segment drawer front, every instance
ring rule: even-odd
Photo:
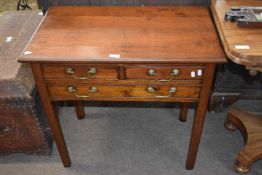
[[[143,85],[130,86],[118,85],[75,85],[77,86],[71,85],[49,85],[48,88],[51,99],[61,100],[62,99],[73,99],[80,98],[78,99],[93,98],[91,99],[104,97],[111,98],[125,97],[126,98],[199,98],[200,87],[196,86],[177,86],[167,85],[163,86],[159,85],[149,85],[151,86]]]
[[[100,79],[118,79],[118,70],[117,66],[103,65],[92,65],[84,64],[76,65],[78,64],[62,65],[57,65],[51,64],[53,65],[44,65],[42,68],[45,79],[74,79],[79,80]]]
[[[162,66],[157,65],[153,66],[127,66],[125,67],[126,73],[126,78],[129,79],[149,79],[159,81],[169,81],[182,79],[189,80],[197,80],[202,79],[202,77],[204,73],[204,67],[198,66],[200,67],[180,66]]]

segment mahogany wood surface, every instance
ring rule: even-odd
[[[192,65],[191,64],[187,65],[183,64],[185,65],[176,66],[172,65],[167,66],[161,65],[161,67],[158,63],[158,65],[149,66],[141,65],[137,66],[129,65],[125,67],[126,71],[126,78],[129,79],[157,79],[161,81],[161,79],[167,79],[171,78],[170,73],[171,75],[172,70],[176,69],[179,70],[179,74],[175,76],[172,76],[172,79],[177,80],[177,79],[181,79],[185,80],[186,79],[191,80],[195,80],[202,79],[202,75],[204,74],[204,66]],[[149,69],[150,70],[155,70],[156,72],[157,73],[153,76],[148,74]],[[196,75],[195,77],[191,77],[191,73],[192,71],[196,72]],[[197,73],[199,71],[201,71],[201,76],[198,76]]]
[[[221,47],[207,9],[202,7],[179,7],[171,6],[169,7],[52,7],[25,50],[28,54],[21,56],[20,61],[32,64],[33,71],[44,105],[55,139],[64,166],[70,166],[70,160],[66,146],[59,123],[52,108],[51,101],[59,101],[70,100],[75,101],[76,110],[78,118],[83,118],[84,112],[82,105],[79,101],[85,100],[100,101],[140,101],[198,103],[194,121],[186,166],[187,169],[193,169],[196,158],[205,116],[208,99],[211,88],[216,64],[226,62],[225,56]],[[182,108],[182,119],[186,119],[187,105]],[[90,68],[95,68],[92,74],[90,74]],[[108,54],[120,54],[112,57]],[[155,70],[149,73],[150,68]]]
[[[211,89],[214,76],[215,69],[215,65],[213,64],[208,64],[208,65],[205,72],[203,82],[203,87],[201,88],[200,97],[195,114],[194,120],[191,132],[191,136],[190,143],[188,151],[186,167],[186,169],[193,169],[195,164],[198,147],[199,147],[200,139],[203,128],[207,107],[209,96]]]
[[[20,61],[37,61],[60,62],[68,61],[73,62],[104,62],[108,63],[125,62],[164,62],[201,63],[224,63],[224,54],[217,39],[214,27],[208,13],[207,9],[203,7],[177,7],[173,6],[161,7],[75,7],[68,6],[60,7],[56,7],[51,7],[37,32],[34,36],[26,50],[33,53],[21,56]],[[118,54],[121,58],[112,58],[109,54]]]
[[[75,85],[78,94],[91,94],[88,92],[91,87],[95,87],[97,88],[97,92],[92,94],[88,99],[95,98],[102,98],[106,97],[110,98],[126,97],[126,101],[128,101],[128,98],[155,98],[155,96],[167,96],[168,92],[171,87],[176,87],[176,92],[168,99],[177,98],[190,98],[195,99],[197,100],[199,96],[200,87],[188,86],[176,86],[168,85],[170,86],[162,85],[146,85],[148,86],[142,85],[125,86],[117,85],[104,85],[90,84],[87,84],[83,85]],[[67,89],[69,85],[48,85],[49,94],[50,96],[53,100],[60,99],[66,100],[67,99],[79,99],[74,94],[70,93]],[[149,93],[147,90],[148,87],[152,87],[154,88],[156,92],[154,93]]]
[[[245,147],[239,152],[236,158],[235,164],[234,166],[236,170],[237,171],[241,173],[246,173],[250,171],[251,164],[257,160],[262,158],[262,116],[254,114],[240,110],[240,109],[235,108],[229,111],[227,119],[225,123],[226,128],[233,131],[238,128],[241,132],[244,138],[245,143]]]
[[[224,20],[225,12],[231,8],[229,7],[236,6],[262,6],[262,0],[212,0],[211,8],[216,26],[223,45],[225,52],[229,59],[238,64],[254,67],[262,67],[262,28],[248,27],[238,27],[236,23],[228,22]],[[236,49],[234,45],[249,45],[251,49]]]

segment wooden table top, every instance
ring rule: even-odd
[[[236,6],[262,6],[262,0],[213,0],[212,2],[211,9],[214,17],[215,23],[224,47],[225,52],[229,59],[238,64],[253,67],[262,67],[262,28],[248,27],[238,27],[236,23],[228,22],[224,20],[225,12],[231,8],[229,7]],[[250,49],[236,49],[235,46],[237,45],[246,45],[250,47]]]
[[[194,62],[217,63],[222,63],[226,61],[224,53],[219,41],[215,28],[205,7],[184,7],[180,6],[156,7],[91,7],[85,6],[77,7],[67,6],[61,7],[57,6],[50,8],[41,25],[29,44],[25,50],[29,54],[21,56],[19,61],[26,62],[37,62],[42,61],[61,62],[59,61],[90,62],[162,62],[174,63],[181,62],[185,63]]]

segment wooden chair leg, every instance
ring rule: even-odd
[[[180,108],[179,119],[181,122],[185,122],[187,118],[188,107],[188,103],[182,103],[181,107]]]
[[[81,120],[79,119],[84,119],[85,117],[85,113],[84,108],[82,102],[83,101],[76,101],[74,102],[76,114],[78,119]]]

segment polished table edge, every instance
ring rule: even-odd
[[[262,67],[262,61],[254,63],[254,62],[247,59],[248,56],[236,51],[231,47],[227,44],[227,41],[223,32],[223,29],[220,23],[221,23],[219,18],[218,15],[216,8],[216,4],[218,0],[212,0],[211,3],[211,10],[212,14],[215,24],[216,27],[225,52],[228,58],[232,61],[238,64],[246,66],[255,67]]]

